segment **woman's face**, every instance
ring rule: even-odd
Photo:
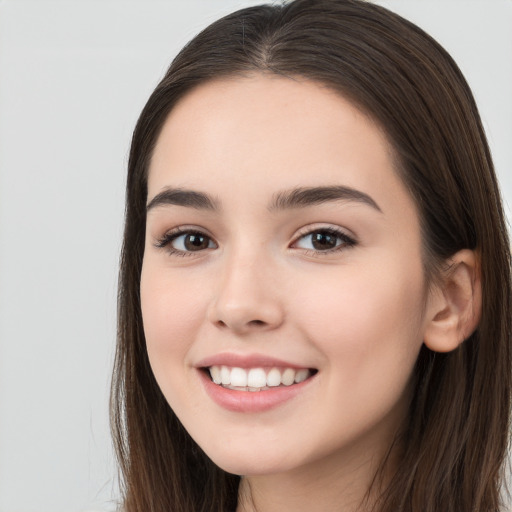
[[[406,414],[412,372],[421,344],[426,322],[424,311],[426,292],[422,263],[419,219],[414,202],[395,172],[390,146],[378,126],[342,97],[313,82],[258,74],[248,77],[211,82],[192,91],[171,111],[157,142],[149,172],[146,242],[141,281],[142,313],[150,363],[163,394],[191,436],[220,467],[235,474],[259,475],[366,463],[385,451]]]

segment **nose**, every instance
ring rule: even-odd
[[[282,324],[284,317],[283,305],[277,283],[278,279],[277,272],[268,261],[253,257],[250,262],[245,258],[232,258],[227,262],[219,275],[217,290],[208,310],[208,320],[219,328],[233,331],[238,334],[246,334],[275,329]]]

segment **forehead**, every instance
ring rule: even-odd
[[[393,150],[385,135],[378,125],[341,95],[318,83],[303,79],[294,79],[263,74],[212,81],[195,88],[177,103],[164,124],[152,157],[148,182],[149,199],[167,186],[208,189],[213,195],[221,196],[226,187],[231,190],[267,191],[271,193],[294,186],[313,186],[334,184],[352,187],[366,192],[387,190],[394,196],[397,187],[406,192],[394,168]]]

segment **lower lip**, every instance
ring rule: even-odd
[[[313,376],[300,383],[287,386],[280,386],[261,391],[240,391],[228,389],[220,385],[215,384],[204,371],[199,370],[200,377],[203,385],[207,393],[214,402],[225,409],[235,412],[250,413],[263,412],[277,407],[292,399],[302,392],[310,383],[315,378]]]

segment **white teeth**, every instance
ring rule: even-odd
[[[246,387],[248,384],[247,380],[248,378],[247,371],[241,368],[235,368],[232,368],[230,378],[230,385],[237,387]]]
[[[263,387],[267,385],[267,379],[265,371],[261,368],[253,368],[248,372],[247,385],[254,388],[259,388]]]
[[[210,374],[212,379],[215,384],[221,384],[222,382],[221,371],[219,367],[217,366],[214,366],[210,367]]]
[[[311,376],[311,371],[307,369],[301,369],[297,370],[290,368],[286,368],[282,371],[277,368],[271,368],[268,372],[263,368],[257,368],[245,369],[237,367],[217,366],[211,366],[209,370],[212,381],[216,384],[231,388],[235,388],[239,390],[258,391],[282,385],[287,386],[304,381]]]
[[[270,387],[275,387],[280,385],[281,383],[281,372],[276,368],[272,368],[269,372],[267,376],[267,385]]]
[[[231,373],[228,367],[222,366],[221,369],[221,381],[222,385],[228,385],[231,383],[230,376],[231,378]]]
[[[308,378],[310,374],[310,371],[307,369],[301,369],[296,372],[294,381],[296,382],[294,383],[298,383],[302,382]]]
[[[288,368],[284,370],[284,371],[281,378],[281,382],[286,386],[288,386],[294,383],[296,371],[290,368]]]

